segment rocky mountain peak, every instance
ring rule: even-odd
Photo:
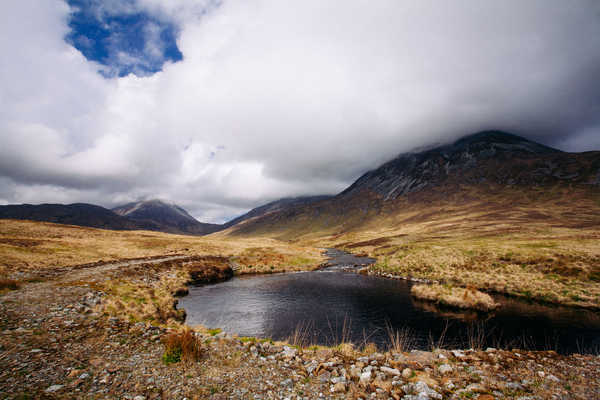
[[[498,131],[485,131],[463,137],[452,143],[422,151],[405,153],[360,177],[354,184],[339,195],[343,196],[353,195],[366,190],[377,193],[387,200],[447,182],[451,177],[462,183],[471,183],[494,182],[505,184],[524,182],[535,183],[538,176],[542,180],[556,174],[557,167],[550,158],[554,155],[566,154],[560,151],[509,133]],[[522,166],[528,161],[536,160],[541,162],[538,168],[516,168],[517,164]],[[558,172],[562,176],[564,172]]]

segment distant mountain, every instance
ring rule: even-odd
[[[222,229],[222,225],[214,224],[202,223],[198,221],[185,210],[179,206],[167,203],[160,200],[149,200],[130,203],[111,209],[114,213],[133,221],[139,226],[146,229],[172,233],[200,235],[208,234]]]
[[[542,145],[512,134],[498,131],[487,131],[466,136],[452,143],[421,151],[401,154],[378,168],[364,174],[349,187],[338,195],[312,204],[300,204],[240,222],[229,229],[228,233],[247,235],[257,234],[291,238],[319,231],[327,231],[331,233],[360,229],[377,219],[377,227],[394,220],[394,215],[401,213],[409,206],[418,213],[420,204],[425,205],[432,202],[457,204],[478,201],[486,201],[488,196],[496,195],[513,190],[524,194],[543,187],[546,197],[554,195],[558,196],[575,189],[588,192],[593,197],[600,192],[600,152],[568,153]]]
[[[111,210],[96,205],[80,203],[66,205],[60,204],[47,204],[33,205],[29,204],[0,206],[0,219],[18,219],[40,221],[115,230],[151,230],[170,233],[198,235],[203,235],[222,229],[221,225],[201,223],[188,214],[182,207],[157,200],[152,200],[126,204]]]
[[[140,229],[134,221],[116,214],[110,210],[96,205],[80,203],[66,205],[60,204],[47,204],[33,205],[29,204],[0,206],[0,219],[16,219],[40,221],[107,229],[120,230]]]
[[[225,229],[250,219],[259,217],[271,213],[308,205],[332,198],[334,196],[326,195],[321,195],[317,196],[308,196],[288,198],[283,198],[266,204],[255,208],[243,215],[233,219],[223,225],[223,229]]]

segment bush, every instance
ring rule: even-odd
[[[165,347],[165,352],[163,355],[162,360],[166,365],[182,361],[198,361],[202,354],[202,346],[200,340],[195,335],[193,330],[186,326],[180,332],[168,334],[164,339]]]

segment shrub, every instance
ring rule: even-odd
[[[181,361],[195,361],[199,360],[202,354],[202,346],[200,340],[195,335],[193,330],[186,326],[179,332],[169,334],[164,338],[165,350],[162,359],[165,364],[175,363]]]

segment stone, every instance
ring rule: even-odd
[[[297,350],[298,349],[286,346],[285,346],[283,347],[282,356],[285,358],[294,358],[297,354]]]
[[[514,382],[507,382],[505,386],[508,389],[512,391],[522,391],[526,389],[520,383]]]
[[[404,379],[408,379],[413,376],[413,371],[409,368],[405,368],[402,372],[402,376]]]
[[[555,376],[551,374],[547,374],[545,378],[546,380],[551,381],[556,383],[560,382],[560,379]]]
[[[474,383],[469,385],[465,388],[467,392],[468,391],[476,393],[482,393],[486,392],[486,390],[482,385],[477,383]]]
[[[421,381],[417,381],[416,383],[410,383],[402,387],[402,390],[410,396],[412,395],[412,397],[405,396],[403,399],[412,400],[418,400],[433,399],[440,400],[443,398],[441,394],[430,388],[425,382]]]
[[[441,364],[438,368],[438,372],[443,375],[450,373],[454,370],[453,369],[449,364]]]
[[[466,357],[466,356],[462,351],[458,350],[452,350],[451,352],[454,357],[460,359],[462,359]]]
[[[286,386],[293,386],[293,382],[292,379],[289,378],[282,381],[280,385],[285,387]]]
[[[60,385],[56,384],[58,385],[52,385],[45,390],[45,392],[49,393],[53,393],[58,391],[62,389],[64,386],[65,385]]]
[[[84,373],[80,375],[79,378],[79,379],[84,380],[89,378],[91,376],[87,373]]]
[[[350,377],[356,378],[360,378],[361,373],[361,369],[353,365],[352,364],[349,371]]]
[[[345,393],[347,389],[346,388],[346,384],[342,382],[339,382],[334,385],[333,384],[332,392],[335,393]]]
[[[368,385],[370,383],[372,375],[370,370],[362,373],[361,373],[359,381],[360,384],[364,386]]]
[[[146,397],[142,395],[138,395],[134,397],[133,400],[146,400]]]
[[[381,371],[387,375],[392,376],[400,376],[401,374],[401,373],[398,369],[386,367],[387,366],[382,366],[380,369]]]
[[[329,382],[331,377],[331,373],[328,371],[324,371],[318,375],[319,379],[319,380],[321,383],[325,383]]]

